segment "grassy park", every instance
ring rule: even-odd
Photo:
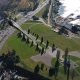
[[[53,43],[57,46],[55,47],[58,47],[64,50],[68,47],[70,51],[80,51],[80,44],[78,38],[77,40],[75,39],[69,39],[64,36],[60,35],[59,35],[51,30],[52,29],[48,27],[39,22],[30,22],[32,21],[28,22],[22,25],[21,27],[25,30],[26,30],[30,29],[31,33],[35,32],[34,33],[39,35],[39,40],[43,35],[44,41],[45,42],[48,40],[51,46]],[[30,43],[28,44],[26,44],[26,42],[21,40],[21,38],[18,38],[17,33],[19,32],[17,31],[8,39],[0,52],[3,53],[9,52],[7,51],[10,50],[14,49],[19,56],[20,56],[21,60],[20,66],[21,66],[33,72],[36,65],[39,64],[39,67],[42,63],[40,62],[38,63],[31,60],[30,58],[35,55],[39,54],[40,53],[35,50],[35,46],[31,47],[30,48]],[[49,77],[48,73],[49,69],[50,68],[46,66],[45,67],[44,70],[39,72],[39,74],[43,75],[43,76],[47,77],[52,80],[54,79],[54,75],[53,77]],[[59,72],[58,80],[60,79],[60,80],[64,79],[62,80],[66,80],[65,76],[66,77],[63,72],[63,70],[61,67],[60,70],[62,72]],[[75,61],[78,61],[76,60],[80,61],[78,58],[72,56],[71,59]],[[54,64],[56,59],[54,58],[51,63],[52,63],[53,66]],[[47,72],[45,69],[47,67]],[[74,79],[77,80],[78,80],[78,78]],[[80,71],[80,68],[78,68],[79,69]]]
[[[3,16],[8,18],[9,15],[10,19],[7,19],[2,23],[3,27],[5,23],[10,24],[7,26],[11,27],[12,26],[13,28],[10,28],[6,30],[1,31],[0,34],[1,38],[2,38],[0,42],[0,79],[3,80],[10,80],[5,78],[6,76],[11,78],[9,79],[12,80],[80,80],[80,42],[80,38],[75,38],[77,37],[72,38],[69,37],[64,34],[60,34],[56,32],[53,31],[54,28],[49,27],[49,25],[47,24],[50,19],[48,19],[50,15],[50,17],[52,21],[54,21],[55,26],[57,26],[55,20],[56,22],[58,18],[56,16],[60,17],[59,16],[58,14],[59,6],[63,4],[57,0],[53,1],[49,1],[47,4],[47,0],[37,0],[35,3],[35,0],[30,2],[28,1],[29,8],[25,6],[22,6],[25,8],[21,9],[21,3],[24,5],[25,3],[26,5],[25,0],[23,0],[19,5],[20,9],[19,10],[21,13],[16,16],[14,16],[18,13],[15,13],[14,9],[12,13],[8,13],[4,12],[6,16]],[[15,23],[14,22],[15,21],[22,24],[20,27]],[[61,32],[63,32],[67,33],[67,30],[61,29]],[[42,9],[40,10],[36,10],[37,6],[38,8],[41,7]],[[72,32],[76,30],[74,26],[73,27]],[[14,31],[11,30],[15,30],[14,34],[10,33]],[[63,20],[61,17],[61,20],[65,21],[69,18]],[[17,2],[16,5],[13,4],[16,9]],[[39,12],[35,14],[36,13],[34,11]],[[52,20],[52,15],[54,19]],[[28,11],[31,11],[29,14]],[[41,6],[38,7],[38,4],[39,5]],[[21,79],[21,77],[23,78],[25,79]],[[79,16],[75,17],[78,18]],[[45,6],[44,3],[44,1],[45,2]],[[27,17],[24,16],[27,15]],[[13,29],[14,27],[16,29]],[[53,14],[51,14],[52,13],[53,11]],[[48,13],[50,12],[50,14]],[[71,13],[70,15],[72,15]],[[72,20],[74,20],[73,18]],[[52,26],[54,26],[53,24]],[[1,28],[3,28],[2,26]],[[75,35],[77,35],[76,33]],[[44,5],[44,8],[43,6]],[[14,18],[14,21],[13,20]],[[41,20],[42,19],[44,20]],[[19,20],[21,21],[18,21]],[[24,22],[26,23],[23,23]],[[58,26],[59,28],[59,25]],[[18,27],[20,28],[17,28]],[[4,33],[6,34],[3,34]]]

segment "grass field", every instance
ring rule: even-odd
[[[26,30],[29,28],[32,30],[30,31],[40,35],[40,37],[43,36],[44,37],[44,41],[48,40],[50,43],[51,46],[53,43],[57,45],[55,46],[58,47],[64,50],[65,48],[69,48],[70,51],[80,51],[80,41],[79,43],[80,39],[70,39],[64,36],[60,35],[59,35],[56,33],[50,30],[52,29],[46,26],[41,23],[40,24],[38,23],[32,22],[30,23],[26,23],[22,25],[22,28]]]

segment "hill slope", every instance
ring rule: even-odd
[[[0,11],[15,10],[19,10],[17,11],[23,10],[27,10],[25,9],[30,8],[32,10],[34,7],[37,0],[0,0]]]

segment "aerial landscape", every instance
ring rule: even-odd
[[[80,80],[80,0],[0,0],[0,80]]]

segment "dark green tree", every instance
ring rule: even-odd
[[[67,69],[67,65],[68,53],[68,48],[66,48],[64,56],[64,73],[66,74]]]
[[[32,47],[33,45],[33,41],[32,41],[30,46]]]
[[[44,51],[44,47],[42,47],[41,53],[41,57],[43,55]]]
[[[23,34],[22,41],[26,41],[25,34]]]
[[[28,29],[28,35],[30,33],[30,29]]]
[[[67,80],[69,80],[70,72],[70,61],[71,60],[67,61]]]
[[[58,50],[57,52],[55,65],[55,80],[57,78],[59,70],[60,62],[60,51]]]
[[[13,49],[11,53],[12,55],[16,55],[16,51]]]
[[[36,48],[37,52],[39,50],[39,46],[37,42]]]
[[[20,57],[16,55],[15,58],[15,63],[19,63],[20,61]]]
[[[41,37],[41,41],[40,43],[41,45],[43,41],[43,37]]]
[[[46,43],[46,48],[48,48],[49,44],[49,43],[48,39]]]
[[[39,73],[39,68],[40,70],[39,65],[37,65],[34,70],[34,73],[37,74]]]
[[[17,20],[16,16],[14,19],[15,23]]]
[[[8,67],[12,68],[13,67],[18,63],[20,62],[20,57],[16,55],[16,51],[14,50],[12,51],[8,51],[8,52],[3,59],[2,64],[4,67]]]
[[[29,37],[27,37],[26,43],[29,43]]]
[[[52,48],[52,52],[56,49],[55,46],[55,44],[53,42]]]
[[[41,64],[41,69],[43,72],[44,66],[44,64]]]
[[[21,32],[20,31],[17,35],[19,39],[20,38],[22,37]]]
[[[34,35],[34,32],[31,34]]]
[[[39,37],[39,36],[37,33],[36,37],[36,41]]]
[[[55,68],[51,68],[50,66],[49,72],[49,76],[52,77],[54,74],[55,76]]]
[[[2,53],[2,59],[6,58],[5,57],[5,53]]]

